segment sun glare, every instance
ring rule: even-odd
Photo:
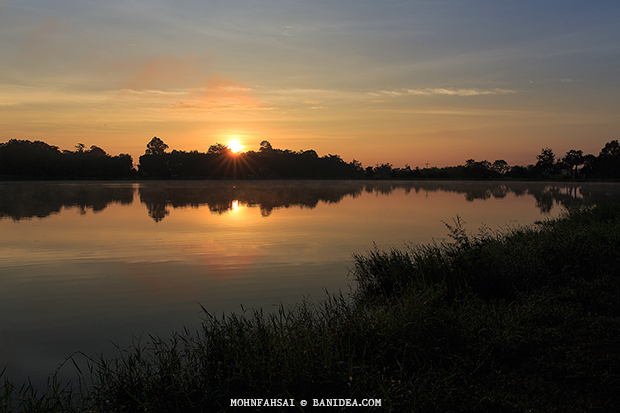
[[[242,151],[243,147],[242,143],[241,145],[237,140],[231,140],[227,145],[229,149],[230,149],[232,153],[238,153]]]

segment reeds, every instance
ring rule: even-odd
[[[90,359],[90,368],[76,388],[52,383],[47,393],[38,394],[27,387],[18,389],[6,379],[0,391],[0,405],[4,411],[179,412],[235,411],[229,400],[243,398],[293,398],[297,407],[281,409],[287,411],[314,411],[299,404],[301,400],[337,398],[381,399],[381,411],[614,411],[620,406],[620,259],[620,206],[605,205],[572,211],[558,219],[523,228],[468,233],[460,219],[448,225],[449,241],[388,251],[376,249],[354,257],[350,276],[356,287],[353,296],[329,295],[322,302],[305,302],[268,314],[256,309],[219,317],[205,312],[200,331],[183,331],[166,338],[154,337],[139,340],[113,358]]]

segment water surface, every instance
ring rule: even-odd
[[[405,242],[424,243],[445,238],[447,231],[444,224],[459,215],[474,233],[482,224],[492,229],[529,223],[558,215],[564,206],[592,203],[619,196],[619,184],[570,184],[495,182],[259,181],[165,182],[136,183],[98,182],[0,182],[0,369],[8,364],[7,373],[18,381],[29,375],[36,382],[50,375],[67,356],[79,350],[89,355],[114,353],[113,341],[124,348],[134,336],[162,335],[199,325],[203,305],[209,312],[219,314],[258,306],[269,312],[280,304],[293,305],[305,298],[320,300],[327,292],[349,291],[348,273],[352,264],[351,255],[369,250],[375,244],[381,248],[401,247]]]

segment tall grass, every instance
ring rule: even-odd
[[[131,352],[122,354],[117,359],[97,361],[94,391],[97,405],[112,411],[120,406],[130,411],[137,408],[153,411],[216,411],[230,406],[230,398],[276,398],[347,397],[360,392],[357,383],[358,372],[364,368],[363,357],[364,343],[355,337],[366,334],[363,327],[368,323],[368,315],[347,304],[343,296],[334,296],[319,304],[305,302],[293,308],[281,307],[276,314],[265,315],[259,310],[218,318],[207,313],[201,331],[194,333],[187,331],[167,339],[153,337],[144,345],[136,342]]]
[[[501,232],[483,229],[472,235],[459,218],[447,225],[450,240],[426,245],[409,245],[401,250],[374,250],[354,256],[351,277],[356,287],[353,296],[332,295],[320,302],[304,302],[268,315],[255,310],[224,316],[205,314],[201,330],[193,332],[185,330],[166,338],[150,337],[118,352],[118,357],[92,359],[84,380],[75,387],[53,384],[43,395],[5,380],[0,392],[2,411],[179,412],[234,411],[229,399],[246,398],[326,399],[331,398],[382,399],[381,411],[620,411],[620,258],[620,205],[604,205],[573,211],[555,220],[524,228],[511,228]],[[299,405],[284,411],[312,411]]]
[[[354,275],[358,284],[357,295],[361,300],[379,296],[381,300],[394,297],[412,289],[445,289],[446,299],[455,300],[464,295],[472,295],[483,300],[504,298],[513,299],[519,294],[545,286],[565,284],[577,277],[593,277],[617,272],[619,267],[620,219],[618,207],[611,203],[591,209],[578,209],[564,215],[557,220],[541,222],[529,227],[512,228],[502,231],[491,231],[485,227],[476,234],[468,234],[460,217],[455,218],[453,225],[446,224],[452,242],[433,243],[424,245],[410,245],[404,250],[383,251],[376,249],[365,254],[354,254]]]

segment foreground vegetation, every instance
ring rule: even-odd
[[[206,313],[201,332],[185,331],[168,338],[152,338],[120,352],[117,359],[91,359],[90,370],[81,372],[84,381],[66,386],[51,379],[49,392],[39,394],[26,386],[20,388],[5,380],[0,389],[0,403],[4,411],[187,412],[231,410],[230,399],[246,398],[323,399],[331,398],[382,399],[380,411],[620,411],[620,237],[620,204],[609,204],[574,210],[558,219],[523,228],[510,228],[498,233],[484,228],[476,234],[468,233],[458,218],[448,225],[450,238],[445,242],[388,251],[377,250],[354,256],[351,276],[356,288],[352,296],[333,295],[321,303],[304,303],[269,315],[256,311],[219,318]],[[298,406],[284,410],[311,411]]]

